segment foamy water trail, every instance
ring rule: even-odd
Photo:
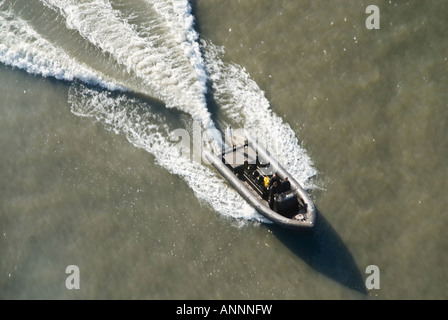
[[[130,98],[126,94],[114,95],[107,91],[99,91],[87,88],[83,85],[73,85],[69,91],[69,101],[73,113],[80,116],[93,118],[118,134],[124,134],[130,142],[136,146],[145,150],[154,155],[156,162],[171,173],[181,177],[193,191],[196,197],[208,204],[215,210],[224,216],[233,218],[243,221],[250,221],[269,222],[243,200],[236,191],[228,186],[217,172],[211,168],[191,159],[190,154],[183,154],[177,142],[171,141],[170,136],[174,129],[168,128],[167,121],[163,116],[151,112],[151,106],[147,103]]]
[[[32,74],[36,74],[46,77],[50,76],[60,80],[70,81],[77,79],[90,84],[99,85],[110,90],[124,90],[124,87],[106,79],[106,77],[97,71],[92,69],[73,58],[62,49],[53,45],[31,27],[27,21],[15,16],[13,12],[8,8],[0,7],[0,62],[10,66],[22,69]]]
[[[221,58],[224,52],[223,48],[219,47],[208,41],[202,41],[202,45],[208,72],[213,86],[215,99],[231,122],[233,128],[240,128],[246,130],[252,137],[257,137],[282,165],[308,190],[316,187],[311,179],[317,172],[310,158],[304,149],[300,146],[297,138],[291,127],[272,111],[269,101],[265,97],[264,93],[243,67],[233,63],[224,62]]]
[[[104,52],[113,56],[118,63],[127,69],[129,73],[139,78],[144,86],[145,93],[161,100],[169,107],[175,107],[192,115],[194,119],[201,122],[206,129],[214,128],[205,100],[206,86],[206,76],[197,42],[197,35],[193,27],[193,19],[188,1],[136,1],[139,5],[139,14],[146,14],[148,25],[135,26],[129,22],[135,15],[128,16],[125,12],[114,9],[113,4],[119,5],[120,1],[93,0],[89,1],[67,0],[42,0],[46,5],[58,11],[66,20],[67,28],[77,30],[81,36]],[[154,33],[154,29],[163,29],[163,35]]]
[[[209,42],[203,42],[199,49],[198,36],[193,27],[193,18],[187,0],[170,1],[134,0],[131,7],[125,0],[104,1],[44,0],[44,4],[64,17],[68,28],[75,31],[102,53],[112,56],[115,63],[139,81],[145,93],[187,113],[196,121],[200,122],[205,132],[216,132],[205,99],[207,77],[210,76],[216,100],[232,123],[246,130],[255,137],[270,128],[270,141],[280,141],[282,148],[275,148],[271,150],[283,165],[307,188],[313,188],[309,178],[316,174],[311,161],[299,144],[291,128],[273,113],[261,89],[240,66],[222,62],[220,49]],[[29,22],[21,18],[4,3],[0,3],[0,62],[32,73],[72,82],[68,99],[73,113],[80,116],[93,118],[118,134],[124,134],[130,142],[154,155],[157,163],[171,173],[180,176],[193,191],[196,197],[202,200],[222,215],[240,220],[268,222],[239,196],[215,170],[181,153],[177,144],[169,138],[175,128],[167,124],[167,119],[152,109],[149,103],[131,98],[129,94],[94,89],[90,85],[100,86],[108,90],[136,90],[115,79],[113,74],[106,74],[84,63],[36,31]],[[88,86],[80,84],[74,79],[79,79]],[[205,52],[205,60],[201,55],[201,49]]]
[[[182,155],[176,143],[169,140],[171,132],[163,117],[149,111],[150,105],[129,98],[127,94],[119,94],[108,91],[99,91],[81,84],[75,81],[70,88],[68,100],[71,106],[71,111],[78,116],[90,117],[102,123],[109,129],[118,134],[124,134],[130,142],[154,155],[157,163],[168,171],[181,177],[192,189],[196,197],[207,203],[215,210],[224,216],[231,217],[241,221],[267,221],[245,202],[241,198],[236,191],[230,188],[225,182],[213,169]],[[12,11],[7,8],[0,11],[0,19],[1,25],[0,34],[1,40],[0,61],[5,64],[22,69],[30,73],[67,81],[78,79],[87,84],[99,85],[109,90],[124,89],[120,86],[103,80],[99,72],[88,67],[69,55],[62,49],[52,44],[37,32],[25,21],[16,16]],[[198,99],[205,99],[203,91]],[[189,100],[187,95],[184,100]]]

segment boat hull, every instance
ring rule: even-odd
[[[222,155],[219,156],[209,151],[205,152],[206,158],[217,170],[248,203],[269,220],[285,228],[297,230],[312,230],[315,225],[317,215],[315,206],[307,193],[295,179],[255,140],[248,136],[247,143],[254,151],[255,149],[259,158],[270,163],[269,169],[276,173],[281,179],[289,178],[291,186],[291,191],[301,200],[306,210],[303,214],[297,215],[293,218],[280,214],[271,209],[266,201],[261,198],[246,184],[238,177],[235,173],[223,160]],[[296,217],[300,216],[300,220]]]

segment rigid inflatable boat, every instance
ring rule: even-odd
[[[205,155],[207,159],[220,173],[239,193],[244,199],[266,218],[279,225],[290,229],[303,230],[312,230],[316,220],[316,208],[309,195],[293,177],[271,156],[267,150],[251,137],[231,137],[232,143],[227,145],[217,154],[206,150]]]

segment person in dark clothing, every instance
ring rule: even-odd
[[[277,184],[279,183],[279,179],[276,173],[274,173],[271,178],[269,182],[269,188],[271,188],[273,186],[274,182],[277,182]]]
[[[288,177],[285,177],[285,178],[281,184],[281,189],[280,193],[283,192],[289,191],[291,189],[291,185],[289,180]]]
[[[278,192],[278,186],[277,181],[274,181],[270,189],[269,206],[272,210],[273,207],[275,194],[276,195]]]

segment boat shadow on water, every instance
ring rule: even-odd
[[[363,295],[367,295],[367,291],[362,274],[359,269],[352,255],[337,233],[318,211],[318,217],[313,232],[306,231],[302,232],[283,228],[274,224],[268,226],[276,237],[283,243],[295,254],[311,266],[315,270],[321,273],[331,279]]]

